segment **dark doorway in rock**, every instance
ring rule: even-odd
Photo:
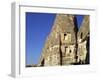
[[[71,50],[69,50],[69,53],[71,53]]]

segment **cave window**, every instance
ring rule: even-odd
[[[71,41],[71,34],[69,33],[65,34],[64,35],[64,40],[68,40],[66,41],[69,42]]]
[[[67,34],[64,34],[64,36],[67,36]]]
[[[71,53],[71,50],[69,50],[69,53]]]

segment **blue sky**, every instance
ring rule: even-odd
[[[77,23],[77,25],[78,29],[79,29],[82,22],[84,16],[82,15],[76,15]]]
[[[53,24],[56,14],[46,13],[36,13],[26,12],[26,64],[37,64],[41,53],[42,51],[43,45],[44,47],[45,40],[48,34],[49,34]],[[83,18],[83,16],[79,15],[77,15],[78,24],[78,28],[79,28]]]

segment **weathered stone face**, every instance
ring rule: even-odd
[[[85,41],[78,44],[78,53],[77,51],[78,58],[78,62],[82,62],[85,63],[87,52],[87,48],[86,47],[87,41]]]
[[[48,66],[62,65],[66,65],[80,63],[80,61],[83,63],[85,63],[87,54],[89,54],[87,50],[87,37],[89,33],[89,16],[84,16],[84,18],[83,22],[79,31],[78,32],[75,24],[75,17],[74,15],[62,14],[57,14],[55,19],[54,24],[52,28],[51,32],[48,36],[45,43],[42,54],[40,60],[39,65]]]
[[[62,64],[64,65],[72,63],[76,62],[75,61],[75,54],[76,56],[75,51],[75,45],[70,45],[66,46],[64,50],[65,50],[62,54]]]
[[[88,45],[89,41],[89,39],[88,41],[90,32],[89,25],[89,16],[87,15],[83,17],[85,18],[84,19],[80,28],[80,29],[77,34],[77,37],[78,49],[77,53],[78,57],[78,62],[82,63],[80,64],[85,63],[90,63],[88,62],[90,61],[86,62],[86,58],[88,54],[89,55],[89,43]],[[88,56],[88,57],[89,57],[89,56]]]
[[[60,58],[59,45],[55,45],[51,47],[50,47],[48,52],[46,56],[45,54],[45,66],[49,66],[47,65],[51,66],[56,65],[60,65]]]

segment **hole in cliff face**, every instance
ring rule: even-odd
[[[71,50],[68,52],[71,53]]]
[[[67,34],[64,34],[64,36],[67,36]]]

